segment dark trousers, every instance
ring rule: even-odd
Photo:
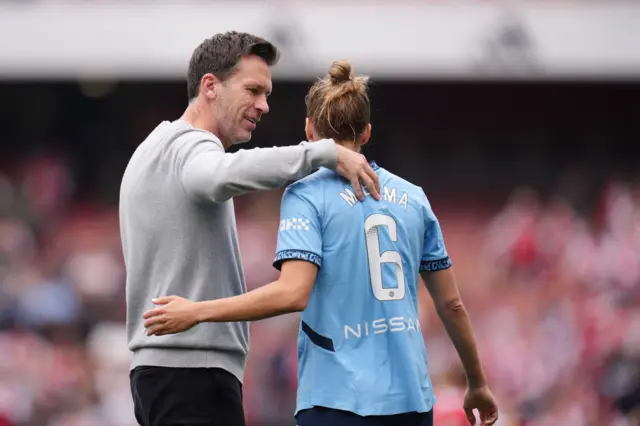
[[[144,366],[135,368],[130,374],[130,380],[136,418],[140,426],[246,426],[242,398],[242,385],[235,376],[224,370],[216,368],[173,368]]]
[[[320,407],[313,407],[313,408],[301,411],[296,415],[297,426],[433,426],[433,410],[426,413],[409,413],[396,415],[382,416],[369,416],[363,417],[350,412]]]

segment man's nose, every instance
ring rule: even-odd
[[[257,101],[255,107],[263,114],[267,114],[269,111],[269,107],[266,96],[261,96]]]

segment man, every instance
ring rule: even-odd
[[[358,202],[352,188],[331,170],[323,169],[289,186],[283,196],[275,266],[282,271],[277,281],[240,296],[195,303],[173,295],[155,301],[159,306],[144,314],[150,334],[162,337],[206,322],[257,320],[289,312],[303,311],[298,341],[299,375],[296,416],[299,426],[432,426],[435,397],[427,369],[425,344],[420,329],[417,301],[418,275],[422,274],[440,317],[462,361],[468,384],[464,407],[469,423],[475,424],[474,408],[479,411],[481,425],[490,426],[498,420],[497,406],[486,382],[467,313],[461,300],[438,221],[422,189],[387,171],[374,165],[383,189],[383,200]],[[329,137],[358,153],[371,135],[369,102],[366,77],[352,77],[349,62],[340,61],[333,64],[326,78],[315,83],[308,92],[306,133],[310,141]]]
[[[278,60],[278,51],[270,42],[246,33],[229,32],[207,39],[194,51],[189,64],[187,81],[189,104],[180,120],[161,123],[135,151],[123,176],[120,195],[120,218],[122,245],[126,269],[127,327],[129,347],[134,353],[130,378],[137,420],[142,426],[187,424],[192,425],[245,425],[241,386],[248,350],[248,324],[243,322],[224,324],[203,324],[181,335],[152,338],[146,335],[142,315],[152,305],[151,298],[165,294],[177,294],[193,300],[207,300],[243,294],[246,290],[238,246],[232,197],[243,193],[280,187],[320,167],[333,169],[356,185],[361,181],[379,198],[378,178],[362,156],[337,145],[329,139],[316,143],[280,148],[242,150],[234,154],[224,153],[231,145],[248,141],[262,115],[268,112],[267,98],[272,88],[270,69]]]

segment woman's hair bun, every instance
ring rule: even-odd
[[[352,78],[352,70],[351,65],[348,61],[344,60],[340,60],[335,62],[334,62],[329,70],[328,74],[330,81],[334,84],[341,84],[351,80]]]

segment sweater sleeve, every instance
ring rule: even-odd
[[[299,178],[320,167],[326,167],[335,170],[337,163],[337,151],[333,140],[327,139],[312,143],[304,142],[294,146],[250,149],[226,154],[221,145],[209,139],[200,139],[194,143],[186,144],[180,148],[183,149],[180,174],[183,186],[187,194],[196,199],[214,202],[223,202],[233,197],[254,191],[274,189],[284,186],[288,182]]]

